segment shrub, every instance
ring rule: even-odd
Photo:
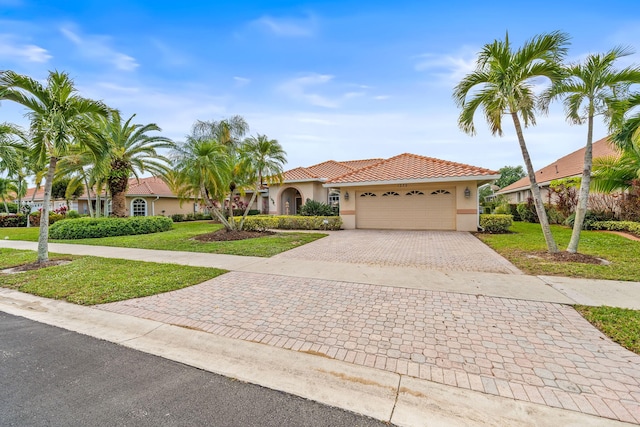
[[[305,204],[300,207],[299,214],[303,216],[334,216],[338,214],[331,205],[313,200],[307,199]]]
[[[627,231],[636,234],[640,235],[640,222],[628,221],[595,221],[590,224],[591,225],[591,229],[596,230],[623,231]]]
[[[565,222],[566,218],[562,211],[559,210],[552,206],[551,206],[546,209],[549,223],[552,224],[562,224]]]
[[[66,213],[66,217],[69,219],[75,219],[80,218],[81,215],[76,211],[74,210],[70,210]]]
[[[599,222],[608,222],[612,219],[612,213],[603,212],[587,211],[584,218],[582,230],[587,230],[594,229],[592,224]],[[575,213],[567,218],[564,223],[569,227],[573,227],[575,220]]]
[[[640,221],[640,197],[633,195],[626,195],[620,203],[620,219],[626,221],[631,221],[636,222]]]
[[[170,216],[172,217],[170,218],[174,221],[172,222],[181,222],[185,221],[185,215],[181,214],[174,214]]]
[[[539,221],[534,202],[530,197],[526,203],[521,203],[517,205],[517,211],[519,218],[520,216],[521,221],[533,223],[538,223]]]
[[[246,218],[244,224],[244,230],[253,231],[264,231],[268,229],[312,230],[339,230],[342,226],[342,219],[338,216],[290,216],[285,215],[279,216],[261,215],[251,216]],[[240,224],[241,218],[234,218],[236,224]]]
[[[165,231],[171,229],[173,222],[170,218],[158,216],[153,217],[108,218],[82,218],[70,220],[62,220],[52,225],[49,231],[49,235],[51,239],[75,239],[96,238],[128,235],[147,234]]]
[[[480,217],[480,227],[485,231],[491,233],[504,233],[508,232],[513,222],[513,218],[512,215],[502,214],[481,214]]]
[[[30,225],[34,226],[38,226],[40,225],[40,221],[41,213],[39,210],[38,212],[34,212],[29,215],[29,217]],[[49,213],[49,225],[51,225],[58,221],[59,221],[65,218],[65,216],[51,211]]]
[[[18,213],[18,205],[15,203],[10,202],[6,202],[6,206],[8,210],[8,213]],[[0,202],[0,213],[7,213],[5,210],[5,204]]]
[[[11,214],[5,215],[3,213],[0,217],[0,227],[22,227],[26,226],[26,216],[23,214]]]

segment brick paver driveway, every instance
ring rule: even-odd
[[[363,264],[382,266],[400,266],[450,271],[473,271],[503,273],[520,273],[516,267],[472,235],[466,232],[440,231],[357,230],[343,230],[332,233],[327,237],[278,255],[274,258],[313,260]]]
[[[231,272],[199,285],[151,297],[102,305],[100,309],[147,318],[221,335],[314,354],[495,395],[636,423],[640,423],[640,357],[611,342],[570,307],[557,304],[402,288],[241,272]]]

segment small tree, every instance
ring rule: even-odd
[[[521,165],[517,166],[504,166],[498,170],[501,176],[495,181],[495,185],[502,189],[526,176],[526,175]]]

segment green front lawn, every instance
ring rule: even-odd
[[[608,307],[575,306],[576,310],[586,318],[591,323],[614,341],[637,354],[640,354],[640,310],[633,310],[621,308]]]
[[[195,285],[225,273],[221,269],[186,266],[94,257],[85,257],[51,254],[50,259],[65,259],[72,260],[70,264],[56,266],[13,274],[0,274],[0,286],[48,298],[59,299],[82,305],[93,305],[153,295]],[[36,261],[36,253],[32,251],[22,251],[0,248],[0,269],[16,266]]]
[[[569,277],[634,281],[640,281],[640,242],[630,240],[621,236],[595,231],[582,231],[579,247],[579,252],[607,260],[610,264],[604,265],[551,261],[535,255],[546,251],[546,244],[539,224],[515,222],[511,228],[512,233],[504,234],[477,234],[477,237],[510,261],[525,273],[535,275],[555,275]],[[571,228],[559,226],[552,226],[552,232],[561,250],[566,249],[571,235]]]
[[[288,232],[278,233],[274,235],[245,240],[216,242],[202,242],[192,239],[195,236],[219,230],[223,226],[207,221],[175,223],[173,229],[166,232],[142,235],[127,236],[74,240],[51,240],[51,242],[134,248],[196,252],[250,256],[269,257],[305,244],[326,236],[326,233]],[[0,235],[1,239],[37,241],[39,228],[0,228]]]

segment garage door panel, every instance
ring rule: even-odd
[[[356,228],[384,229],[416,229],[455,230],[455,194],[453,188],[442,189],[429,189],[394,191],[378,191],[356,192]]]

